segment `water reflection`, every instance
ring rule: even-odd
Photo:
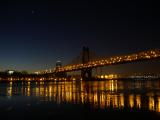
[[[14,96],[20,96],[37,97],[40,101],[49,102],[54,102],[58,104],[62,103],[81,104],[86,104],[90,105],[90,107],[94,108],[107,109],[112,108],[117,109],[121,109],[126,108],[131,109],[135,108],[136,109],[145,109],[153,111],[160,112],[160,81],[143,81],[139,80],[135,81],[126,81],[110,80],[108,81],[84,82],[51,82],[47,83],[43,82],[32,82],[12,83],[14,82],[6,83],[1,83],[0,86],[0,95],[4,94],[10,99]]]

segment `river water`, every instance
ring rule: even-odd
[[[118,119],[142,119],[156,119],[160,119],[160,80],[108,80],[104,81],[86,81],[58,82],[0,82],[0,118],[7,119],[27,119],[25,120],[34,119],[56,119],[54,120],[63,119],[75,119],[73,120],[82,119]]]

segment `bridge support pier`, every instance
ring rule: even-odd
[[[82,79],[86,81],[87,80],[91,80],[92,76],[92,69],[85,69],[81,71],[81,75]]]
[[[90,59],[90,55],[89,48],[84,46],[82,52],[82,64],[85,64],[89,62],[91,58]],[[92,68],[87,68],[82,70],[81,71],[81,76],[83,80],[91,80],[92,76]]]

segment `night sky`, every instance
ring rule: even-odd
[[[29,1],[27,0],[15,0],[9,1],[5,0],[4,2],[0,1],[0,70],[12,69],[34,71],[54,67],[57,60],[61,59],[64,64],[68,63],[80,53],[83,45],[87,46],[98,55],[103,56],[109,56],[121,54],[126,54],[154,48],[160,48],[160,23],[159,4],[154,3],[145,1],[144,2],[128,1],[115,0],[111,1],[102,1],[92,2],[85,0],[85,2],[76,0],[72,1],[67,0],[63,1],[59,0],[50,2],[46,0]],[[142,67],[146,70],[146,66],[149,68],[154,68],[155,72],[160,70],[160,62],[146,62],[146,64],[140,65]],[[123,69],[119,66],[111,68],[113,72],[122,70],[127,71],[131,66],[125,64]],[[133,67],[135,71],[138,69],[139,65],[136,64],[137,69]]]

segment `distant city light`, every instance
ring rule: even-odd
[[[9,69],[8,74],[12,74],[16,71],[11,70],[10,71]]]

